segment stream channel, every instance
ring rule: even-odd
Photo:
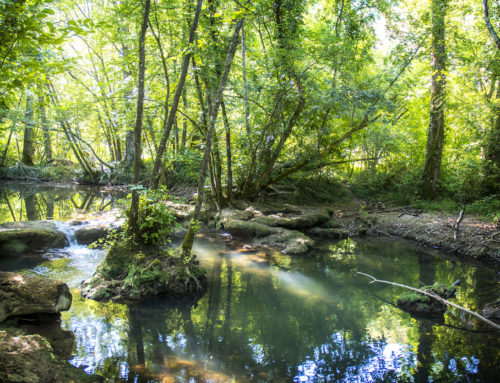
[[[181,300],[158,298],[132,306],[81,299],[78,288],[80,281],[92,275],[105,252],[77,245],[72,236],[72,226],[68,223],[56,223],[68,235],[70,246],[60,251],[34,256],[0,257],[0,270],[46,276],[67,282],[73,292],[73,304],[69,311],[62,313],[62,328],[73,333],[75,339],[69,362],[91,374],[99,374],[111,382],[427,382],[500,382],[500,337],[457,310],[448,310],[443,320],[416,318],[398,308],[394,302],[404,291],[392,286],[372,283],[355,271],[361,271],[382,279],[414,286],[437,281],[448,284],[460,279],[455,302],[476,311],[499,298],[500,276],[497,271],[452,260],[434,251],[396,240],[371,238],[319,242],[311,253],[305,256],[292,256],[269,250],[252,250],[220,233],[204,233],[196,238],[195,251],[208,273],[209,289],[199,300]],[[51,219],[60,222],[84,218],[88,213],[108,210],[115,206],[120,196],[115,192],[86,188],[65,188],[10,184],[0,187],[0,221]]]

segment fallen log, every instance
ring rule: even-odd
[[[500,330],[500,325],[497,324],[487,319],[479,314],[447,300],[434,293],[402,284],[397,283],[383,280],[379,280],[372,276],[368,274],[360,272],[356,273],[370,278],[373,280],[368,283],[381,283],[404,288],[418,293],[424,295],[428,296],[446,305],[453,307],[469,314],[475,317],[481,321],[496,329],[496,330]]]
[[[8,272],[0,272],[0,322],[4,321],[7,317],[44,313],[53,314],[68,310],[71,306],[72,296],[67,285],[63,282],[35,276],[24,275]]]

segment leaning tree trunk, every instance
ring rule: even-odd
[[[26,106],[25,118],[24,125],[25,125],[24,132],[22,163],[29,166],[34,166],[34,149],[33,142],[34,138],[33,123],[33,97],[31,93],[27,91]]]
[[[55,314],[69,309],[72,301],[72,296],[67,285],[63,282],[41,277],[17,274],[9,272],[0,272],[0,322],[4,321],[7,317],[42,313]]]
[[[136,185],[139,181],[141,158],[141,137],[144,105],[145,61],[145,39],[148,26],[149,13],[150,9],[150,0],[146,0],[144,4],[143,15],[139,40],[139,62],[137,106],[136,119],[134,129],[134,147],[133,170],[133,174],[132,183]],[[136,243],[139,243],[138,211],[139,209],[139,194],[135,189],[132,193],[131,205],[128,218],[128,234],[134,237]]]
[[[445,102],[446,70],[445,22],[446,9],[448,0],[432,0],[431,8],[432,16],[432,64],[430,116],[426,153],[422,178],[422,187],[421,192],[424,197],[431,198],[435,196],[437,191],[441,165],[444,136],[444,116]]]
[[[192,220],[182,244],[182,255],[186,258],[190,256],[194,239],[196,233],[197,223],[201,210],[204,194],[204,188],[208,165],[210,157],[212,143],[212,139],[219,109],[221,104],[224,91],[231,66],[237,47],[239,40],[239,34],[244,21],[244,17],[237,22],[227,53],[224,68],[221,75],[213,108],[210,117],[210,125],[206,136],[206,140],[199,181],[198,186],[198,195]]]

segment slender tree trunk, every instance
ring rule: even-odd
[[[247,75],[246,70],[246,54],[245,35],[244,26],[242,26],[241,33],[241,43],[242,65],[242,71],[244,90],[245,117],[245,126],[247,134],[251,133],[250,132],[249,116],[250,112],[249,106],[248,95]]]
[[[43,95],[39,95],[39,111],[40,115],[43,134],[45,154],[45,158],[47,163],[52,162],[53,158],[53,154],[52,149],[50,133],[47,124],[46,112],[45,107],[45,99]]]
[[[184,148],[186,147],[187,135],[187,119],[184,115],[183,119],[182,130],[181,143],[181,147]],[[184,111],[186,111],[187,107],[187,102],[186,91],[184,90],[182,94],[182,98]]]
[[[447,58],[445,46],[445,19],[447,4],[448,0],[432,0],[431,6],[432,18],[432,61],[431,65],[432,69],[431,86],[430,118],[425,160],[422,178],[422,187],[421,192],[424,197],[431,198],[435,196],[437,192],[442,156],[444,136],[444,118],[446,90],[446,58]]]
[[[25,119],[24,124],[25,125],[24,132],[23,148],[22,159],[22,163],[29,166],[34,166],[34,147],[33,142],[34,138],[33,123],[33,96],[28,90],[27,94],[26,103]]]
[[[139,56],[138,87],[137,106],[136,119],[134,127],[134,140],[133,174],[132,183],[135,184],[139,183],[141,160],[141,138],[144,106],[145,70],[146,65],[145,50],[145,41],[148,24],[151,0],[145,0],[143,11],[143,16],[139,38]],[[128,217],[128,234],[133,237],[136,243],[140,243],[138,222],[139,196],[137,190],[133,190],[132,195],[132,199]]]
[[[160,169],[167,143],[175,118],[180,98],[181,98],[183,89],[187,75],[190,60],[192,55],[191,46],[194,42],[196,30],[198,25],[202,4],[202,0],[197,0],[197,3],[188,41],[188,52],[184,55],[181,72],[172,103],[172,105],[168,114],[168,118],[163,130],[163,134],[160,143],[154,164],[150,182],[150,186],[155,190],[158,186],[160,175]]]
[[[491,130],[487,138],[485,154],[486,160],[486,166],[485,170],[486,176],[483,183],[483,188],[488,193],[496,193],[500,188],[500,105],[500,78],[497,84],[496,98],[497,102],[495,105],[493,122],[492,125]]]
[[[215,101],[214,106],[211,112],[210,126],[207,133],[205,146],[198,186],[198,195],[192,220],[183,242],[182,247],[182,251],[183,257],[190,257],[193,243],[196,232],[197,223],[203,202],[205,182],[208,164],[210,156],[212,143],[212,138],[220,105],[221,105],[223,94],[231,66],[237,47],[239,39],[239,34],[245,18],[241,18],[237,23],[227,51],[226,59],[223,71],[221,75]]]
[[[227,164],[227,186],[226,191],[227,197],[227,201],[231,203],[232,197],[233,180],[232,169],[232,162],[231,139],[231,134],[230,127],[228,119],[224,102],[222,102],[221,105],[223,119],[225,131],[226,150]]]

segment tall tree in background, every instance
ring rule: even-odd
[[[497,192],[500,187],[500,65],[499,61],[500,57],[500,39],[491,22],[490,18],[488,0],[483,0],[483,15],[486,26],[491,37],[496,46],[495,59],[492,66],[493,75],[492,86],[492,91],[496,87],[496,96],[493,102],[493,116],[491,129],[487,137],[485,151],[486,161],[486,173],[483,187],[488,192]]]
[[[33,142],[34,138],[33,123],[33,113],[34,115],[33,106],[33,97],[32,93],[28,90],[26,98],[26,108],[24,124],[24,135],[23,146],[22,163],[29,166],[34,166],[34,147]]]
[[[144,105],[145,71],[146,67],[145,60],[145,41],[148,23],[150,8],[150,0],[145,0],[143,11],[143,15],[140,34],[139,37],[139,60],[138,83],[137,109],[134,130],[134,149],[133,176],[132,180],[133,184],[137,184],[139,181],[139,177],[141,161],[141,139]],[[135,189],[132,193],[132,199],[128,217],[128,234],[134,238],[137,242],[139,230],[138,225],[139,195]]]
[[[446,61],[447,57],[445,39],[445,19],[448,0],[432,0],[431,7],[432,21],[432,44],[431,49],[432,59],[431,66],[432,70],[431,83],[430,117],[426,153],[422,178],[422,187],[421,191],[423,196],[429,198],[435,196],[437,190],[441,166],[444,136],[444,117],[446,90]]]

